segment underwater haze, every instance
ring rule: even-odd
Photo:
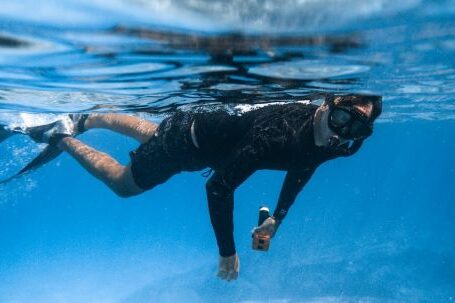
[[[243,1],[175,0],[24,0],[0,2],[0,126],[34,126],[56,120],[69,113],[125,113],[158,122],[178,108],[232,104],[260,104],[280,101],[291,102],[319,98],[327,94],[372,94],[382,96],[384,107],[373,135],[353,157],[333,160],[321,166],[299,196],[266,253],[251,250],[251,229],[256,225],[259,206],[266,205],[274,209],[285,173],[276,171],[258,171],[236,191],[235,216],[235,240],[241,263],[239,280],[228,283],[217,278],[218,251],[207,208],[204,177],[199,173],[183,173],[149,192],[126,200],[118,197],[65,154],[37,169],[0,186],[0,303],[34,303],[265,302],[278,303],[307,302],[455,302],[455,5],[454,1],[326,0]],[[17,134],[0,143],[0,181],[16,173],[45,147]],[[84,142],[119,159],[125,165],[129,160],[128,152],[138,147],[136,141],[105,130],[92,130],[78,137]]]

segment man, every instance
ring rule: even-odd
[[[69,153],[94,176],[102,181],[121,197],[133,196],[155,187],[181,171],[197,171],[209,166],[214,171],[206,186],[211,221],[215,234],[220,253],[218,277],[229,281],[237,278],[239,270],[239,260],[235,247],[233,235],[233,210],[235,189],[257,170],[262,169],[283,170],[287,172],[274,214],[253,232],[273,236],[297,196],[319,165],[328,160],[341,156],[349,156],[356,152],[366,138],[372,134],[374,120],[379,116],[382,110],[381,97],[348,95],[344,96],[328,96],[321,106],[308,103],[287,103],[270,105],[243,112],[229,112],[225,109],[208,112],[180,111],[162,121],[159,125],[127,115],[107,114],[73,115],[54,124],[49,128],[30,129],[29,134],[35,141],[49,144]],[[93,128],[106,128],[137,139],[141,144],[138,149],[130,153],[131,164],[123,166],[106,154],[99,152],[74,138],[78,134]]]

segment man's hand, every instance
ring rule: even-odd
[[[234,255],[228,257],[224,257],[220,256],[219,261],[219,270],[217,276],[222,279],[225,280],[229,281],[237,279],[239,273],[240,265],[239,257],[238,256],[236,252]]]
[[[278,224],[274,218],[273,217],[269,217],[258,227],[254,228],[252,232],[253,234],[258,233],[263,235],[268,236],[271,238],[274,236],[278,228]]]

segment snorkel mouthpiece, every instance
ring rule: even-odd
[[[339,146],[341,142],[341,141],[338,135],[335,135],[331,136],[328,140],[328,148],[332,148],[331,149]]]

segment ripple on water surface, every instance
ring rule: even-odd
[[[399,121],[413,119],[453,119],[455,115],[453,104],[455,72],[453,64],[453,24],[448,16],[447,5],[409,1],[402,5],[392,6],[387,11],[391,14],[406,14],[407,18],[370,17],[376,9],[369,4],[362,6],[365,12],[351,12],[351,16],[366,16],[370,18],[338,28],[338,32],[298,31],[281,35],[275,30],[256,32],[233,32],[224,26],[224,30],[217,33],[220,27],[209,27],[211,32],[198,31],[180,24],[180,28],[154,23],[134,23],[148,13],[159,10],[165,19],[166,8],[144,6],[135,18],[126,19],[121,17],[139,7],[132,3],[122,11],[122,1],[109,9],[95,1],[94,5],[72,3],[70,10],[83,12],[83,18],[71,23],[40,22],[28,13],[15,20],[13,12],[28,5],[9,5],[1,16],[8,15],[8,23],[0,23],[0,112],[58,112],[99,110],[118,111],[156,110],[183,104],[223,103],[228,102],[241,103],[272,102],[276,100],[298,100],[309,93],[369,93],[383,96],[384,106],[382,121]],[[216,13],[216,8],[207,3],[207,7],[176,6],[181,10],[191,14],[198,10],[203,14]],[[110,13],[109,25],[101,26],[103,22],[83,23],[91,13],[94,18],[103,13],[103,8]],[[333,13],[332,9],[325,10],[322,3],[313,11],[323,15]],[[282,24],[272,18],[263,20],[270,28]],[[276,8],[276,18],[294,13]],[[315,9],[312,5],[293,2],[297,8]],[[59,16],[57,7],[48,16]],[[171,1],[166,6],[177,5],[181,2]],[[391,1],[378,1],[375,5],[382,5]],[[212,22],[220,21],[211,14]],[[360,8],[360,3],[355,1],[355,8]],[[319,21],[312,21],[315,27]],[[182,17],[182,22],[189,21]]]
[[[364,65],[346,64],[339,64],[335,63],[331,64],[322,60],[298,60],[300,61],[295,61],[271,64],[267,64],[251,68],[250,73],[262,76],[269,77],[287,79],[310,80],[339,77],[346,76],[344,77],[353,76],[362,73],[368,72],[370,68]]]

